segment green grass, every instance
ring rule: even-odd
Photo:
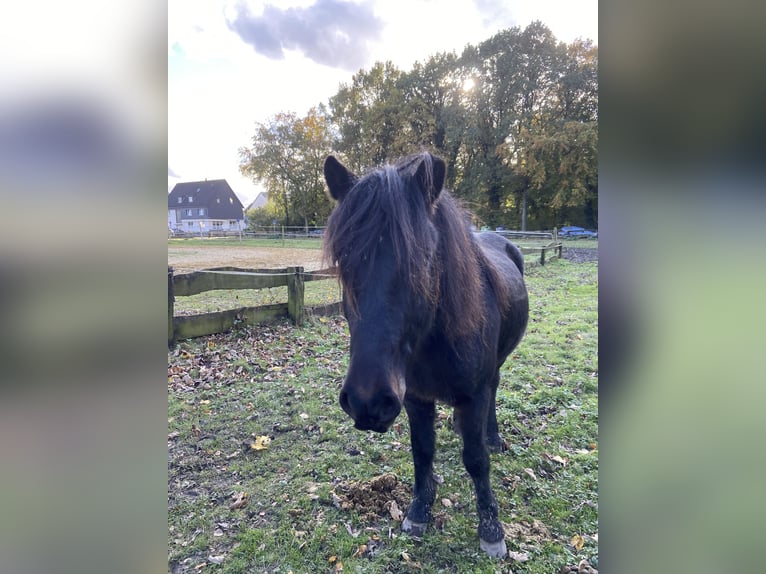
[[[229,290],[213,290],[189,296],[176,297],[174,301],[174,315],[189,315],[227,310],[242,307],[254,307],[271,304],[288,302],[287,286],[256,290],[247,289]],[[304,286],[304,304],[309,307],[328,304],[339,301],[342,296],[337,278],[307,282]]]
[[[598,248],[598,239],[584,238],[560,238],[564,246],[564,247],[581,248]]]
[[[289,239],[273,238],[245,238],[240,241],[238,238],[230,237],[213,237],[209,238],[176,238],[168,239],[168,247],[182,246],[186,247],[203,246],[211,246],[220,247],[230,246],[237,247],[282,247],[293,248],[314,249],[318,250],[322,248],[322,241],[318,238]]]
[[[388,572],[553,573],[584,558],[597,563],[598,454],[597,435],[597,263],[576,264],[560,260],[530,269],[527,278],[532,313],[526,337],[504,366],[498,398],[498,418],[502,436],[509,442],[509,451],[492,455],[491,481],[500,507],[500,520],[508,527],[508,550],[528,555],[528,561],[490,560],[478,547],[474,488],[460,460],[461,441],[449,427],[450,409],[438,406],[436,472],[443,476],[434,510],[435,522],[419,543],[400,532],[400,523],[384,512],[371,518],[352,508],[344,510],[333,503],[333,492],[354,481],[365,481],[390,471],[409,492],[413,475],[406,415],[385,434],[358,432],[336,403],[348,360],[348,331],[342,318],[320,318],[300,329],[285,322],[181,342],[168,356],[169,475],[169,521],[168,560],[175,572],[334,572],[341,561],[344,572]],[[252,450],[255,435],[273,439],[265,450]],[[247,493],[247,505],[230,509],[233,494]],[[583,536],[580,550],[571,544],[574,536]]]

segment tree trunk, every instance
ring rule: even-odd
[[[527,187],[525,187],[522,192],[522,197],[521,206],[522,210],[521,217],[521,231],[526,231],[527,217]]]

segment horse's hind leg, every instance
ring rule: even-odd
[[[463,441],[463,461],[466,469],[473,480],[476,493],[479,522],[478,531],[481,548],[492,557],[504,557],[507,553],[503,530],[498,518],[498,506],[490,485],[489,478],[490,463],[488,450],[485,444],[486,436],[486,419],[491,402],[491,390],[487,389],[484,395],[457,407],[460,412],[459,418],[461,422]]]
[[[433,473],[433,463],[435,448],[435,434],[434,425],[436,414],[435,403],[406,397],[404,404],[409,419],[412,450],[415,474],[415,479],[413,499],[402,526],[403,531],[407,532],[416,537],[423,536],[431,517],[431,509],[435,498],[437,482]]]

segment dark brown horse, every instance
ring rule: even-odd
[[[337,266],[344,289],[343,304],[351,335],[349,368],[340,394],[340,406],[354,421],[356,429],[386,432],[404,406],[409,419],[415,473],[414,496],[402,526],[404,531],[421,537],[429,521],[437,483],[433,473],[435,442],[435,400],[454,406],[455,425],[463,437],[463,462],[474,483],[477,499],[479,544],[490,556],[505,556],[506,549],[496,501],[489,482],[489,447],[501,447],[494,404],[501,365],[523,337],[528,321],[528,297],[523,278],[523,258],[517,247],[496,233],[472,234],[467,216],[443,187],[446,167],[442,159],[422,152],[358,178],[331,156],[326,159],[324,171],[330,194],[338,202],[328,222],[324,243],[326,256]]]

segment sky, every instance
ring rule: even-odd
[[[375,62],[390,60],[403,71],[439,52],[454,51],[459,54],[467,44],[476,45],[501,30],[539,20],[546,24],[560,41],[570,42],[580,37],[598,42],[598,0],[292,0],[265,2],[254,0],[169,0],[168,13],[168,189],[180,181],[225,178],[246,207],[261,189],[239,173],[239,148],[249,145],[256,122],[264,122],[278,112],[293,112],[302,116],[312,107],[326,102],[361,69],[370,69]]]

